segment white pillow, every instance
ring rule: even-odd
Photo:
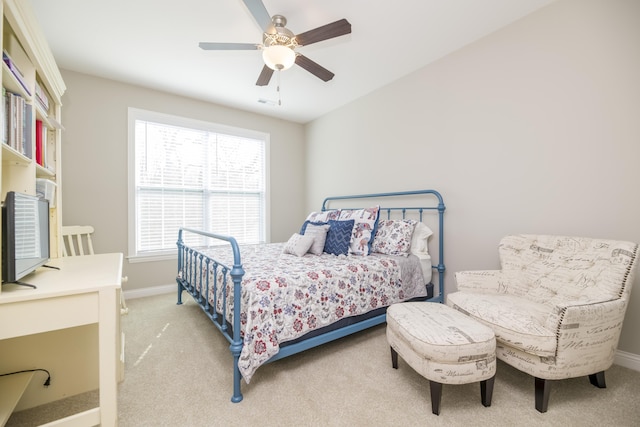
[[[309,249],[314,242],[314,238],[311,236],[294,233],[285,245],[282,253],[295,255],[301,257],[306,254]]]
[[[322,255],[324,248],[326,240],[327,233],[330,227],[329,225],[315,225],[309,223],[306,227],[304,234],[304,236],[310,236],[313,238],[313,242],[311,246],[307,251],[315,255]]]
[[[413,254],[428,254],[428,241],[429,237],[434,233],[428,226],[421,222],[418,222],[415,227],[411,240],[410,251]]]

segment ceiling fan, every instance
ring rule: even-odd
[[[205,50],[262,50],[265,64],[255,85],[264,86],[269,84],[274,70],[285,70],[291,67],[294,63],[326,82],[335,77],[333,73],[295,50],[297,47],[304,46],[351,33],[351,25],[345,18],[332,23],[295,35],[286,27],[287,19],[281,15],[270,16],[261,0],[242,0],[258,24],[264,31],[262,44],[240,43],[199,42],[199,47]]]

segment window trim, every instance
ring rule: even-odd
[[[127,209],[128,225],[128,253],[126,257],[130,263],[158,261],[175,259],[177,248],[170,251],[160,251],[153,253],[148,252],[143,255],[136,254],[135,243],[136,230],[135,215],[136,206],[135,193],[135,120],[154,121],[160,123],[243,137],[265,140],[265,210],[264,214],[265,226],[265,241],[270,242],[270,137],[268,133],[189,118],[131,107],[128,107],[128,183],[128,205]]]

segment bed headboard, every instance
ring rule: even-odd
[[[414,219],[424,223],[435,232],[429,243],[429,252],[433,257],[432,268],[438,272],[438,294],[434,296],[434,301],[444,302],[444,274],[445,270],[444,259],[444,235],[443,230],[445,205],[441,194],[435,190],[417,190],[409,191],[326,197],[322,205],[322,211],[338,208],[345,210],[353,210],[380,205],[380,219]],[[367,204],[367,206],[360,206],[356,207],[345,205],[349,203]],[[435,242],[438,248],[433,248]]]

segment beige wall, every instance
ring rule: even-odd
[[[270,133],[270,233],[272,241],[283,241],[291,235],[290,223],[304,216],[304,131],[302,125],[194,100],[73,72],[61,70],[68,89],[63,98],[63,121],[66,129],[63,134],[62,173],[63,225],[93,225],[95,229],[94,245],[96,252],[121,252],[127,255],[127,197],[127,120],[128,106]],[[155,262],[131,263],[125,260],[124,273],[129,279],[124,291],[141,288],[175,283],[176,260]]]
[[[317,208],[326,195],[433,188],[441,191],[446,202],[446,289],[455,290],[454,271],[498,267],[496,244],[506,233],[548,233],[621,239],[640,242],[640,50],[640,2],[636,0],[561,0],[443,59],[307,125],[307,210]],[[640,278],[637,274],[620,344],[621,350],[640,355]]]

